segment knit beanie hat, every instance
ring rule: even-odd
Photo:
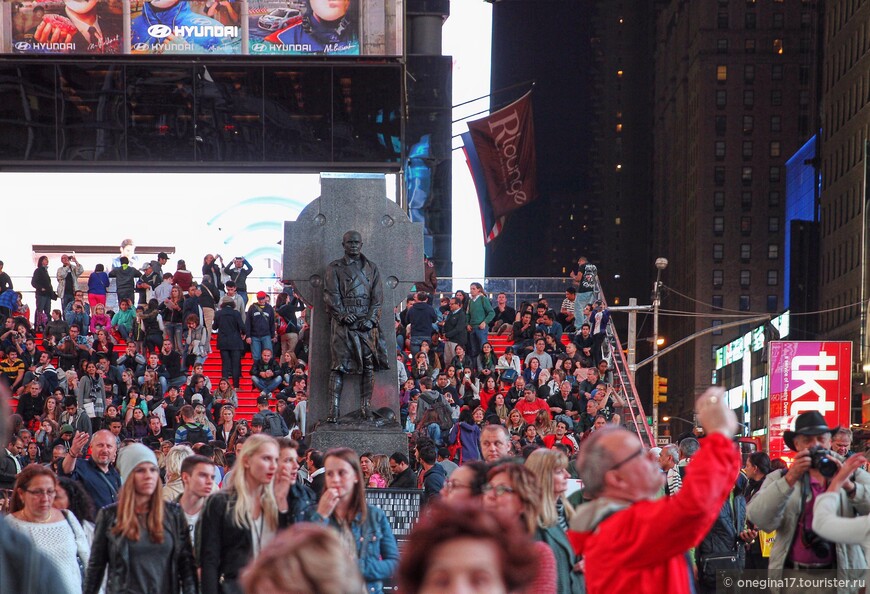
[[[151,463],[157,466],[158,462],[153,450],[140,443],[134,443],[121,448],[117,456],[117,466],[123,484],[135,467],[142,463]]]

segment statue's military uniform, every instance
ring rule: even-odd
[[[361,254],[360,259],[355,260],[346,256],[330,263],[327,268],[324,289],[324,300],[331,319],[331,360],[330,391],[332,396],[329,418],[334,420],[338,416],[339,400],[344,374],[362,374],[360,399],[363,416],[368,416],[373,387],[373,372],[390,368],[384,340],[380,337],[379,322],[383,296],[382,282],[377,266]],[[352,314],[357,319],[348,325],[345,317]]]

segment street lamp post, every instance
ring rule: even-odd
[[[655,265],[657,270],[657,274],[653,289],[653,343],[652,347],[653,367],[653,393],[655,393],[655,384],[658,380],[658,347],[659,329],[658,320],[661,292],[661,274],[668,264],[668,259],[661,257],[655,260]],[[654,438],[658,439],[658,403],[657,399],[653,398],[652,409],[652,430]]]

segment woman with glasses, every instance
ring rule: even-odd
[[[489,466],[481,460],[472,460],[457,468],[445,481],[440,495],[442,500],[452,502],[470,500],[475,500],[483,494],[483,488],[486,483]]]
[[[60,591],[75,592],[82,592],[82,568],[87,566],[89,552],[86,536],[79,522],[73,514],[54,509],[53,505],[57,491],[57,480],[55,475],[49,468],[35,464],[31,464],[22,470],[17,476],[9,509],[10,513],[6,518],[8,525],[29,537],[37,548],[56,566],[63,581]]]
[[[542,492],[535,475],[521,464],[514,462],[505,462],[491,468],[487,476],[487,483],[483,488],[483,499],[484,509],[493,513],[501,513],[518,521],[524,533],[531,537],[536,536],[541,509]],[[557,592],[557,563],[552,550],[547,544],[537,541],[530,553],[537,561],[539,568],[538,578],[523,591],[529,593]]]
[[[565,498],[568,486],[568,457],[560,450],[540,448],[531,453],[523,466],[532,472],[541,488],[541,497],[537,522],[536,539],[546,543],[554,554],[557,564],[558,586],[557,593],[562,594],[570,594],[581,593],[585,591],[578,561],[566,534],[568,523],[575,510]]]

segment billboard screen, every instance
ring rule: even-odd
[[[14,54],[34,55],[45,54],[83,54],[104,55],[119,54],[123,52],[123,6],[120,0],[68,0],[64,1],[47,1],[15,2],[10,5],[11,13],[11,49]]]
[[[32,55],[49,54],[288,55],[303,56],[401,56],[403,52],[404,0],[0,0],[0,53]]]
[[[794,454],[784,445],[783,434],[785,430],[793,430],[795,418],[800,414],[809,411],[817,411],[824,416],[828,427],[850,426],[852,343],[848,341],[834,342],[788,341],[774,341],[770,344],[769,453],[771,459]]]

